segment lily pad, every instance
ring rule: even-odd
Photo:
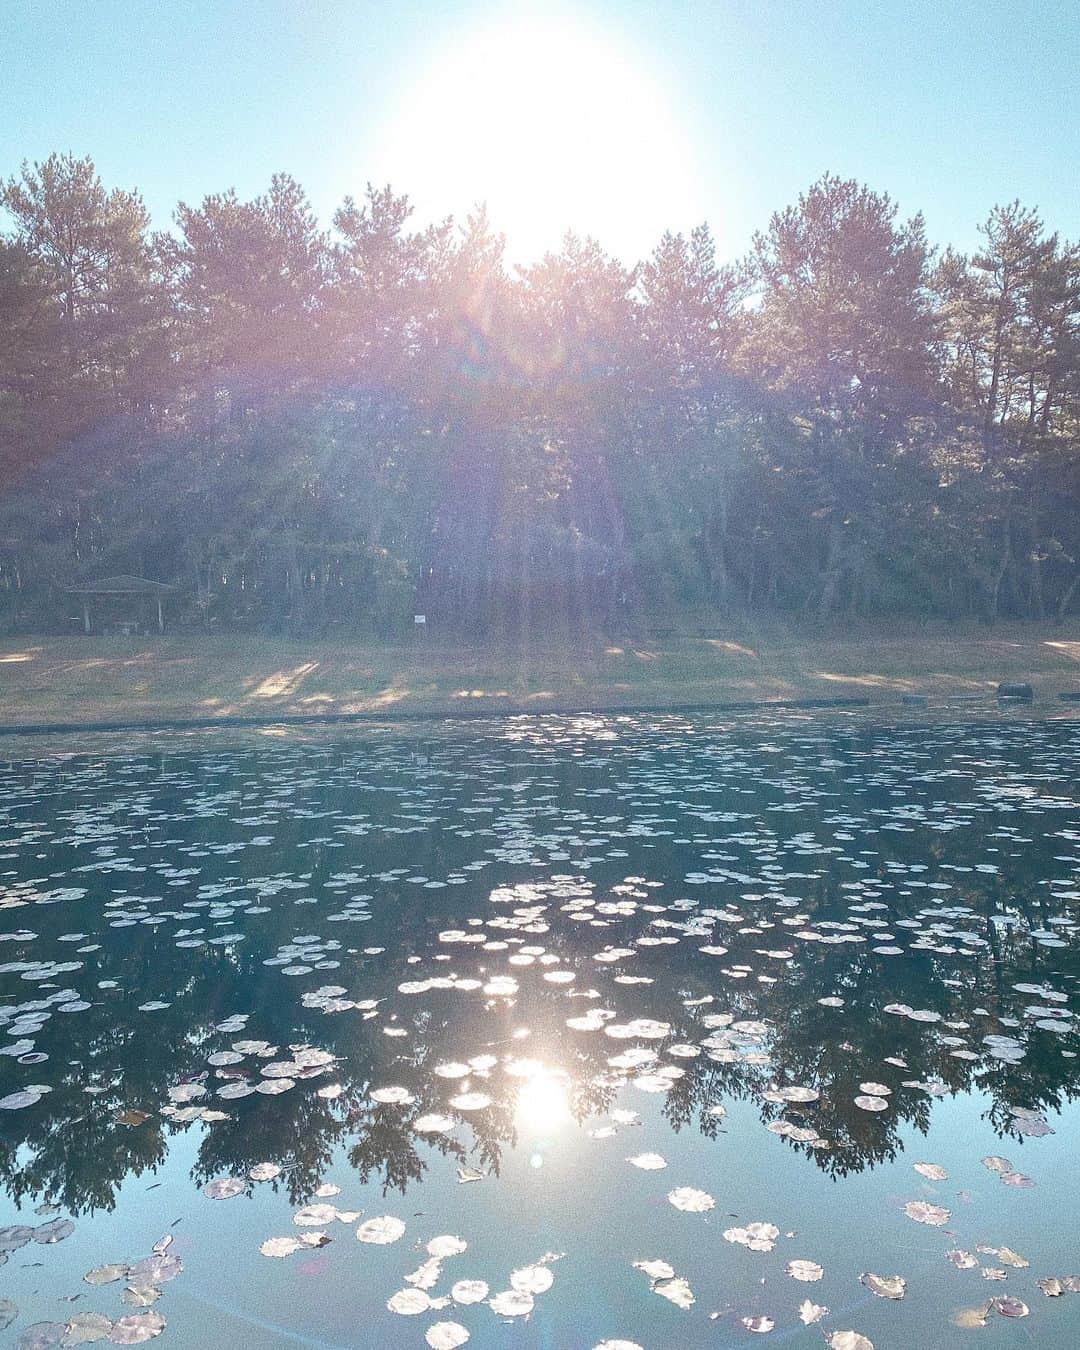
[[[524,1291],[511,1289],[494,1295],[489,1301],[489,1305],[496,1314],[506,1317],[514,1317],[527,1315],[533,1310],[534,1302],[532,1295]]]
[[[906,1280],[899,1276],[884,1277],[871,1273],[865,1273],[859,1276],[861,1283],[877,1296],[885,1299],[898,1300],[903,1298],[906,1290]]]
[[[463,1305],[469,1305],[485,1301],[489,1294],[489,1287],[485,1281],[475,1279],[457,1281],[451,1288],[450,1295],[454,1302]]]
[[[113,1325],[112,1319],[94,1311],[86,1311],[75,1314],[69,1321],[61,1343],[64,1347],[98,1342],[108,1339],[111,1333]]]
[[[668,1200],[671,1205],[684,1212],[693,1213],[702,1213],[712,1210],[715,1206],[715,1200],[711,1195],[704,1191],[690,1187],[679,1187],[668,1193]]]
[[[404,1234],[406,1226],[400,1219],[392,1216],[380,1216],[367,1220],[356,1229],[356,1236],[359,1241],[375,1245],[387,1245],[396,1241]]]
[[[459,1323],[448,1321],[433,1323],[425,1333],[425,1339],[431,1350],[455,1350],[466,1343],[470,1337],[469,1331]]]
[[[944,1226],[951,1217],[950,1210],[921,1201],[912,1201],[905,1204],[903,1208],[905,1214],[911,1219],[924,1225],[937,1227]]]
[[[166,1324],[165,1318],[154,1309],[139,1313],[126,1315],[114,1322],[108,1338],[114,1343],[127,1345],[141,1343],[154,1338],[164,1331]]]
[[[208,1197],[215,1200],[220,1199],[234,1198],[246,1190],[246,1182],[238,1177],[223,1177],[212,1180],[203,1187],[203,1193]]]

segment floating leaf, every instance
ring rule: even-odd
[[[471,1336],[468,1330],[458,1323],[446,1321],[433,1324],[426,1330],[425,1339],[431,1350],[454,1350],[467,1342]]]
[[[731,1243],[745,1246],[754,1251],[767,1252],[772,1250],[779,1235],[779,1229],[774,1225],[769,1223],[755,1222],[742,1227],[735,1227],[724,1230],[723,1237]]]
[[[359,1226],[356,1232],[357,1239],[365,1244],[386,1245],[396,1241],[404,1234],[406,1225],[399,1219],[392,1216],[380,1216],[368,1220]]]
[[[189,1082],[180,1084],[168,1089],[168,1095],[171,1101],[178,1103],[185,1103],[203,1097],[206,1093],[206,1087],[200,1083]]]
[[[828,1308],[805,1299],[800,1305],[798,1310],[800,1319],[806,1326],[817,1322],[828,1313]]]
[[[554,1277],[549,1269],[543,1265],[536,1264],[523,1267],[512,1272],[510,1276],[511,1287],[515,1290],[533,1295],[537,1295],[545,1292],[552,1287]]]
[[[166,1283],[176,1278],[183,1270],[183,1264],[179,1257],[162,1254],[154,1254],[135,1263],[128,1271],[128,1276],[132,1283],[139,1284],[151,1283],[155,1284]]]
[[[807,1260],[797,1259],[789,1262],[785,1268],[786,1273],[792,1278],[802,1282],[815,1282],[821,1280],[823,1276],[823,1269],[819,1264]]]
[[[302,1244],[298,1238],[292,1237],[274,1237],[263,1242],[259,1249],[264,1256],[275,1258],[283,1258],[289,1256],[299,1249]]]
[[[305,1227],[317,1227],[333,1222],[337,1217],[338,1211],[335,1206],[323,1203],[319,1203],[304,1206],[293,1215],[293,1223],[298,1226]]]
[[[7,1110],[15,1110],[24,1109],[34,1105],[41,1100],[41,1093],[30,1090],[19,1090],[0,1098],[0,1109]],[[43,1323],[42,1326],[51,1325]]]
[[[121,1296],[121,1301],[128,1306],[143,1307],[149,1307],[161,1297],[161,1289],[155,1286],[142,1284],[128,1284]]]
[[[1030,1267],[1030,1262],[1025,1258],[1008,1247],[1000,1247],[996,1253],[998,1258],[1004,1264],[1010,1267],[1020,1269]]]
[[[925,1178],[929,1180],[941,1182],[948,1179],[948,1174],[946,1170],[938,1165],[920,1162],[913,1163],[913,1169]]]
[[[381,1104],[405,1105],[415,1101],[414,1095],[405,1088],[398,1085],[372,1090],[369,1094],[372,1101]]]
[[[129,1127],[136,1127],[142,1124],[150,1118],[150,1114],[144,1111],[136,1109],[126,1109],[116,1113],[113,1118],[116,1122]]]
[[[157,1311],[150,1310],[140,1313],[127,1315],[117,1320],[112,1327],[109,1339],[116,1344],[135,1344],[147,1341],[161,1334],[166,1325],[165,1318]]]
[[[930,1226],[944,1226],[951,1217],[950,1210],[920,1201],[912,1201],[906,1203],[903,1208],[905,1214],[915,1221]]]
[[[1007,1296],[994,1300],[994,1307],[999,1314],[1010,1319],[1019,1319],[1028,1315],[1029,1309],[1025,1303],[1018,1298]]]
[[[463,1305],[468,1305],[482,1302],[488,1298],[489,1292],[489,1287],[485,1281],[474,1279],[457,1281],[451,1288],[450,1295],[454,1302]]]
[[[704,1191],[689,1187],[680,1187],[670,1191],[667,1198],[670,1204],[682,1211],[692,1213],[700,1213],[712,1210],[715,1206],[715,1201],[713,1197]]]
[[[19,1337],[14,1350],[50,1350],[50,1348],[62,1345],[67,1328],[65,1323],[47,1322],[40,1322],[27,1327]]]
[[[874,1350],[872,1342],[861,1334],[851,1330],[842,1330],[826,1334],[826,1342],[831,1350]]]
[[[954,1326],[963,1329],[975,1329],[986,1326],[989,1313],[993,1310],[994,1300],[988,1300],[984,1303],[979,1305],[957,1309],[952,1315],[950,1320]]]
[[[203,1187],[203,1193],[211,1199],[223,1199],[232,1198],[244,1192],[246,1188],[246,1184],[244,1180],[234,1177],[222,1177],[211,1181]]]
[[[652,1286],[652,1291],[671,1302],[676,1306],[687,1311],[695,1303],[695,1298],[686,1279],[679,1277],[675,1277],[655,1282]]]
[[[642,1170],[659,1170],[667,1167],[666,1160],[658,1153],[646,1152],[626,1159],[630,1164]]]
[[[397,1292],[388,1300],[387,1307],[390,1311],[402,1315],[416,1315],[424,1312],[429,1309],[431,1302],[430,1298],[426,1292],[418,1288],[407,1288]]]
[[[112,1330],[113,1322],[110,1318],[94,1311],[86,1311],[75,1314],[69,1321],[61,1344],[65,1347],[102,1341],[108,1339]]]
[[[982,1158],[982,1164],[989,1170],[1000,1174],[1012,1172],[1012,1164],[1006,1159],[999,1156],[993,1155]]]
[[[123,1263],[111,1263],[92,1269],[83,1276],[84,1281],[91,1285],[98,1286],[117,1281],[127,1276],[129,1269],[128,1265]]]
[[[668,1262],[661,1260],[640,1260],[633,1262],[633,1267],[642,1271],[652,1280],[670,1279],[675,1275],[674,1269]]]
[[[766,1316],[753,1316],[740,1319],[743,1326],[749,1331],[754,1333],[763,1334],[771,1332],[774,1328],[775,1324],[774,1320]]]
[[[453,1129],[456,1123],[452,1117],[436,1113],[419,1116],[413,1123],[412,1128],[415,1132],[423,1134],[437,1134],[446,1133]]]
[[[487,1109],[492,1103],[491,1097],[486,1094],[478,1092],[467,1092],[451,1098],[449,1104],[458,1111],[467,1113]]]
[[[898,1276],[883,1277],[872,1273],[862,1273],[859,1278],[861,1283],[877,1296],[886,1299],[898,1300],[903,1298],[906,1290],[906,1280]]]
[[[489,1305],[495,1313],[501,1316],[511,1317],[524,1316],[531,1312],[534,1306],[533,1296],[526,1292],[512,1289],[495,1294],[489,1301]]]

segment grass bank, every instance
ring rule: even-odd
[[[1040,700],[1080,690],[1080,622],[1060,627],[1030,624],[982,628],[880,628],[835,635],[783,626],[738,624],[728,631],[619,639],[590,638],[508,646],[441,643],[429,633],[413,643],[295,641],[234,635],[167,634],[161,637],[49,637],[0,641],[0,725],[247,718],[328,714],[430,714],[587,709],[805,699],[868,697],[874,702],[896,701],[904,694],[924,694],[931,698],[991,698],[999,680],[1028,681]]]

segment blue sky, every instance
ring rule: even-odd
[[[578,224],[629,260],[648,250],[664,224],[680,230],[708,218],[725,257],[745,250],[753,231],[826,169],[890,192],[905,214],[923,210],[932,240],[970,247],[991,204],[1020,197],[1067,237],[1080,237],[1080,6],[1055,0],[969,3],[886,0],[716,0],[700,3],[583,0],[544,6],[411,0],[4,0],[0,48],[0,174],[59,148],[93,156],[107,183],[140,188],[158,226],[168,226],[174,204],[231,186],[253,196],[279,168],[300,179],[324,221],[346,192],[359,193],[369,177],[410,193],[423,217],[463,212],[482,194],[521,258],[555,243],[563,225]],[[540,143],[551,126],[553,150]]]

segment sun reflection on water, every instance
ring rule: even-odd
[[[537,1066],[535,1071],[528,1076],[519,1089],[515,1107],[515,1121],[521,1131],[536,1137],[552,1135],[571,1120],[566,1076],[543,1066]]]

